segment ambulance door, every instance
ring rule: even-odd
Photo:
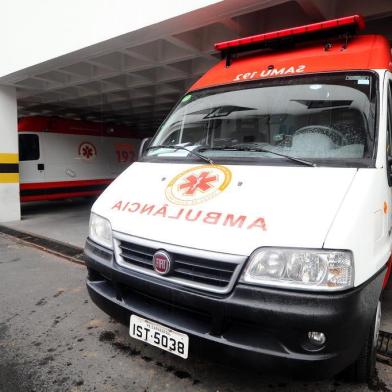
[[[33,133],[19,132],[19,158],[20,180],[21,184],[26,183],[37,183],[45,181],[45,164],[42,134],[38,133]]]
[[[52,182],[77,181],[86,181],[99,178],[105,175],[105,160],[101,153],[100,142],[100,138],[95,136],[60,133],[48,133],[45,146],[47,159],[51,162],[46,171],[47,181]]]
[[[111,178],[110,169],[110,165],[111,157],[108,151],[110,143],[107,136],[82,136],[80,140],[79,148],[80,166],[80,172],[85,179],[96,179],[103,180]]]

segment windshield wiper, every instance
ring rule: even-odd
[[[313,167],[317,167],[317,164],[313,162],[299,158],[284,154],[269,150],[263,147],[260,147],[248,145],[230,145],[232,146],[212,147],[203,147],[198,150],[201,151],[210,150],[241,151],[246,151],[263,152],[273,154],[304,165]]]
[[[179,145],[153,145],[155,146],[150,146],[146,148],[146,151],[156,149],[163,148],[177,150],[184,150],[193,155],[207,162],[212,165],[215,165],[214,161],[207,157],[195,151]]]

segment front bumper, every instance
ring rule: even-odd
[[[260,368],[267,368],[308,378],[323,378],[331,376],[342,370],[357,358],[369,330],[380,294],[385,270],[381,271],[363,285],[345,292],[336,293],[314,293],[259,287],[237,284],[231,293],[223,297],[189,289],[169,283],[161,278],[154,278],[120,266],[113,259],[111,253],[88,240],[85,251],[88,258],[86,262],[88,270],[87,288],[92,299],[102,310],[128,325],[130,315],[135,314],[165,325],[190,336],[189,357],[198,352],[207,352],[209,357],[222,358],[234,365],[240,363],[253,364]],[[307,331],[323,332],[327,338],[325,346],[317,351],[307,340]]]

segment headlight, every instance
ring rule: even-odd
[[[327,291],[347,289],[353,286],[354,278],[354,269],[352,253],[348,251],[299,249],[293,248],[260,248],[251,255],[242,276],[241,281],[247,283],[274,286],[296,289],[319,290]]]
[[[95,242],[104,246],[104,247],[112,249],[113,248],[112,241],[112,231],[110,223],[107,219],[93,213],[92,212],[90,217],[89,232],[89,237]]]

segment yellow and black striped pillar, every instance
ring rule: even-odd
[[[16,90],[14,86],[4,86],[0,85],[0,222],[14,221],[20,219],[20,200],[19,177],[18,135]]]
[[[14,221],[20,219],[20,201],[19,178],[19,158],[17,153],[4,153],[0,152],[0,222]],[[0,149],[1,147],[1,141],[0,143]]]
[[[19,183],[19,163],[18,154],[14,153],[0,153],[0,183],[2,184]]]

